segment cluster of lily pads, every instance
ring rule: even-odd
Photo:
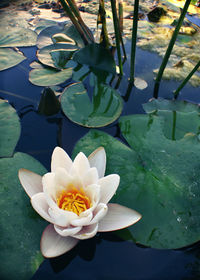
[[[121,179],[119,187],[111,202],[119,203],[137,211],[142,214],[142,219],[135,225],[118,233],[123,239],[139,243],[143,245],[155,248],[181,248],[199,241],[200,219],[200,179],[199,175],[200,163],[199,145],[200,137],[200,106],[181,101],[172,101],[157,99],[149,102],[143,106],[146,114],[123,116],[119,119],[120,132],[127,144],[122,142],[102,131],[93,129],[76,143],[73,153],[73,159],[81,150],[88,156],[101,145],[105,150],[107,157],[107,165],[106,174],[119,174]],[[105,126],[116,120],[121,114],[123,107],[122,99],[118,92],[108,85],[108,81],[116,74],[116,65],[110,51],[95,43],[85,46],[80,36],[71,24],[62,25],[51,22],[49,27],[38,26],[35,30],[38,34],[30,30],[25,33],[23,28],[11,29],[6,34],[2,34],[0,41],[0,69],[4,70],[16,65],[25,59],[24,55],[17,49],[12,48],[23,46],[31,46],[38,45],[37,60],[31,64],[32,69],[29,76],[30,82],[37,86],[46,87],[61,85],[61,90],[59,99],[63,113],[71,120],[76,123],[91,128]],[[21,128],[19,118],[15,110],[8,102],[0,100],[1,118],[0,138],[1,142],[0,155],[1,184],[0,193],[4,199],[0,200],[1,220],[1,272],[3,277],[27,279],[35,272],[43,260],[39,246],[40,237],[47,223],[34,212],[17,178],[18,170],[23,167],[32,171],[27,178],[23,178],[26,182],[26,187],[30,190],[35,188],[36,183],[41,184],[41,176],[48,172],[35,158],[23,153],[15,153],[15,148],[20,136]],[[83,81],[87,78],[92,89],[91,97]],[[42,111],[46,101],[44,97],[38,108]],[[38,212],[44,217],[46,203]],[[10,271],[10,263],[14,264]],[[45,94],[49,95],[49,90]]]

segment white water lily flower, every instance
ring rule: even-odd
[[[106,162],[106,156],[104,148],[100,147],[87,158],[81,151],[76,157],[73,162],[64,150],[57,146],[53,151],[51,165],[51,173],[46,173],[43,177],[25,169],[19,169],[19,179],[27,194],[30,196],[32,205],[36,212],[42,217],[50,223],[43,232],[41,240],[41,251],[44,256],[48,258],[55,257],[63,254],[71,249],[81,240],[91,238],[98,232],[104,232],[118,230],[129,226],[135,223],[141,218],[140,214],[133,210],[118,204],[108,203],[115,193],[119,184],[120,178],[117,174],[112,174],[104,177]]]

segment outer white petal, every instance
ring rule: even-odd
[[[80,216],[76,219],[72,220],[70,224],[73,226],[82,226],[89,225],[91,220],[92,220],[93,216],[92,211],[89,212],[87,216],[80,217]]]
[[[72,235],[76,234],[81,231],[82,227],[72,227],[70,226],[66,228],[61,227],[54,225],[54,228],[56,232],[60,235],[64,237],[68,236],[72,236]]]
[[[99,179],[98,183],[100,186],[100,202],[107,204],[113,196],[115,193],[118,187],[120,179],[119,175],[115,174],[110,174],[112,175],[109,175],[100,179]]]
[[[62,148],[58,147],[56,147],[53,152],[51,162],[51,171],[54,172],[55,172],[58,167],[60,167],[64,168],[68,171],[69,171],[72,165],[72,161],[68,155]]]
[[[90,169],[90,165],[88,159],[84,154],[85,153],[80,152],[75,158],[73,164],[73,166],[78,173],[80,177],[83,177],[88,170]]]
[[[90,165],[90,167],[96,167],[98,171],[99,178],[102,178],[104,176],[106,167],[106,155],[105,151],[103,147],[100,147],[94,151],[90,154],[88,158]]]
[[[19,178],[20,181],[24,189],[29,197],[31,197],[37,193],[42,192],[43,188],[42,187],[42,176],[39,175],[35,173],[25,169],[20,169],[18,174]]]
[[[44,193],[38,193],[31,197],[31,203],[36,212],[43,218],[49,222],[52,223],[54,222],[54,219],[51,218],[48,212],[49,206],[46,201]]]
[[[106,216],[99,222],[99,227],[98,231],[100,232],[104,232],[117,230],[125,228],[132,225],[133,224],[140,220],[142,216],[137,212],[129,208],[122,206],[118,204],[114,204],[110,203],[109,205],[108,203],[108,212]]]
[[[78,240],[72,237],[63,237],[56,233],[55,229],[54,228],[51,224],[47,226],[42,235],[41,241],[40,245],[41,251],[44,257],[49,258],[56,257],[61,255],[67,252],[73,248],[78,242]]]
[[[97,184],[98,180],[98,173],[96,168],[94,167],[92,168],[90,168],[85,174],[82,180],[83,184],[85,187],[92,184]]]
[[[73,177],[63,168],[58,167],[56,170],[55,175],[55,188],[59,188],[59,187],[63,188],[64,186],[64,189],[67,185],[72,183],[73,181]]]
[[[96,234],[98,230],[98,224],[94,224],[90,225],[83,227],[81,231],[77,234],[72,237],[79,239],[81,239],[82,240],[91,238],[96,235]]]
[[[48,212],[50,216],[54,221],[54,225],[55,224],[62,227],[66,227],[70,225],[72,221],[78,217],[76,214],[70,211],[66,211],[59,208],[57,209],[53,209],[49,208]]]
[[[107,213],[108,209],[108,208],[106,204],[101,203],[99,204],[98,205],[93,212],[93,218],[90,223],[91,224],[97,223],[103,218],[104,218]]]

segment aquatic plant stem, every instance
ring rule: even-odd
[[[100,38],[100,43],[101,43],[103,47],[108,49],[110,45],[106,24],[106,16],[105,5],[104,0],[99,0],[99,8],[97,22],[97,27],[99,23],[102,24],[102,28]]]
[[[63,8],[66,12],[72,22],[79,33],[85,44],[86,46],[89,42],[88,37],[86,35],[80,24],[75,17],[67,3],[66,4],[65,0],[60,0],[60,2]]]
[[[180,28],[181,27],[186,13],[188,8],[191,1],[192,0],[186,0],[184,7],[180,16],[177,24],[172,36],[165,54],[161,65],[156,78],[154,90],[154,98],[156,98],[158,97],[159,85],[162,78],[163,73],[166,66],[169,58],[170,56],[174,45],[179,32]]]
[[[135,0],[134,5],[133,23],[132,32],[132,37],[131,50],[131,54],[130,77],[130,83],[132,83],[134,82],[135,68],[135,58],[136,48],[137,34],[138,18],[139,0]]]
[[[82,19],[79,11],[75,1],[73,0],[65,0],[68,4],[72,11],[76,17],[83,30],[84,30],[86,35],[91,42],[95,42],[94,41],[92,34],[89,29],[85,24]]]
[[[118,58],[119,67],[120,75],[123,75],[123,71],[122,62],[120,46],[120,39],[119,24],[117,15],[116,6],[116,0],[111,0],[111,4],[113,19],[114,28],[115,32],[115,36],[117,52]]]
[[[184,80],[177,89],[178,90],[174,91],[174,97],[176,100],[178,96],[180,91],[186,84],[192,76],[197,70],[200,66],[200,59],[199,61],[196,65]]]

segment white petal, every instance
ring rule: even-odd
[[[115,193],[118,187],[120,179],[119,175],[115,174],[110,174],[112,175],[109,175],[100,179],[99,179],[98,183],[100,186],[100,202],[107,204],[113,196]]]
[[[18,174],[19,178],[20,181],[24,189],[29,197],[31,197],[37,193],[42,192],[42,176],[39,175],[35,173],[25,169],[20,169]]]
[[[93,216],[92,212],[90,212],[87,216],[83,217],[81,217],[79,216],[78,218],[71,221],[71,225],[74,226],[82,226],[89,225],[91,220]]]
[[[83,181],[83,185],[86,186],[93,184],[97,184],[98,178],[98,174],[97,169],[93,167],[94,168],[90,168],[85,174],[82,181]]]
[[[70,225],[71,221],[72,221],[78,217],[76,214],[70,211],[66,211],[59,208],[57,209],[53,209],[49,208],[48,212],[50,216],[54,221],[54,225],[55,224],[62,227],[66,227]]]
[[[76,234],[81,231],[82,227],[74,227],[70,226],[65,228],[54,225],[54,228],[56,232],[60,235],[64,237],[68,236],[72,236],[72,235]]]
[[[88,160],[86,156],[81,152],[75,157],[73,164],[74,169],[75,168],[81,178],[82,177],[86,174],[85,173],[90,169],[90,165]]]
[[[100,203],[93,212],[93,218],[90,223],[91,224],[97,223],[103,218],[104,218],[107,213],[108,209],[107,205],[102,203]]]
[[[63,168],[58,167],[56,170],[55,175],[55,181],[56,187],[59,186],[65,187],[66,186],[69,184],[71,184],[73,180],[72,176],[70,176],[70,174]]]
[[[107,214],[99,223],[99,227],[98,231],[100,232],[104,232],[117,230],[125,228],[132,225],[133,224],[140,220],[142,216],[137,212],[129,208],[122,206],[118,204],[114,204],[110,203],[109,205],[108,203],[108,210]]]
[[[77,234],[72,237],[79,239],[81,239],[82,240],[91,238],[96,235],[96,234],[98,230],[98,224],[91,224],[93,225],[84,226],[81,231]]]
[[[90,167],[96,167],[98,172],[99,178],[102,178],[104,176],[106,167],[106,155],[105,151],[103,147],[99,147],[99,148],[94,151],[94,152],[90,154],[88,158],[90,165]]]
[[[62,148],[58,147],[56,147],[53,152],[51,162],[51,171],[54,172],[55,172],[58,167],[61,167],[69,171],[72,165],[72,161],[68,155]]]
[[[63,237],[56,233],[55,229],[54,228],[51,224],[47,226],[42,235],[41,241],[40,245],[41,251],[44,257],[49,258],[56,257],[61,255],[67,252],[73,248],[78,242],[78,240],[74,238],[70,237]]]
[[[44,193],[38,193],[31,197],[31,203],[36,212],[43,218],[48,221],[48,222],[53,223],[54,221],[50,216],[48,212],[49,206],[46,201]]]
[[[57,197],[57,193],[61,192],[64,188],[63,186],[56,185],[55,174],[56,173],[47,173],[43,176],[42,181],[43,185],[43,189],[46,199],[47,203],[48,203],[50,208],[54,210],[60,209],[59,208],[56,202]]]
[[[93,185],[90,185],[84,188],[84,189],[86,196],[88,196],[92,204],[92,207],[90,208],[94,209],[94,205],[96,208],[96,204],[99,202],[100,196],[100,186],[95,184],[91,184]],[[83,211],[82,213],[84,213]]]

